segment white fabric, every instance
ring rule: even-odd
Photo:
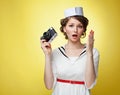
[[[70,64],[74,64],[76,60],[78,57],[69,57],[70,61],[69,60]]]
[[[84,79],[85,75],[84,72],[85,74],[86,62],[86,56],[87,58],[86,54],[85,49],[83,51],[84,53],[80,55],[76,60],[76,58],[72,60],[73,61],[71,65],[70,60],[71,62],[70,58],[68,56],[68,58],[64,56],[65,53],[63,48],[59,48],[61,49],[63,53],[60,53],[62,52],[58,49],[55,49],[53,52],[52,60],[52,64],[54,76],[55,81],[54,79],[54,82],[53,91],[52,95],[90,95],[90,89],[95,85],[96,81],[92,84],[90,88],[87,88],[85,83],[85,85],[77,84],[73,84],[58,82],[57,83],[56,78],[67,80],[82,81],[86,80]],[[96,75],[97,75],[98,71],[99,54],[98,50],[94,48],[93,50],[94,58],[94,63]]]

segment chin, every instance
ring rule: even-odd
[[[75,43],[80,41],[81,40],[75,39],[70,40]]]

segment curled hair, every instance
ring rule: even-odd
[[[71,17],[64,18],[60,20],[61,28],[60,26],[60,31],[65,35],[65,39],[69,39],[68,38],[66,34],[63,29],[66,25],[70,19],[70,18],[74,18],[83,24],[84,31],[82,35],[84,38],[86,35],[86,29],[89,21],[86,17],[82,16],[69,16]]]

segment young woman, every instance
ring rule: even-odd
[[[53,91],[52,95],[90,95],[90,90],[95,84],[98,71],[99,55],[99,53],[97,49],[93,47],[94,43],[94,32],[95,31],[91,30],[88,36],[88,39],[86,44],[81,43],[81,38],[85,37],[87,25],[88,25],[88,20],[87,18],[83,16],[83,11],[82,7],[74,7],[76,8],[72,8],[65,10],[65,18],[61,19],[61,24],[60,31],[64,33],[65,37],[68,41],[66,44],[52,51],[51,44],[47,42],[43,39],[42,41],[41,39],[41,46],[45,55],[45,67],[44,78],[45,84],[47,89],[53,89]]]

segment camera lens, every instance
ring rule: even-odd
[[[44,38],[44,40],[45,38],[47,42],[48,41],[50,37],[50,34],[48,32],[44,32],[43,36]]]

